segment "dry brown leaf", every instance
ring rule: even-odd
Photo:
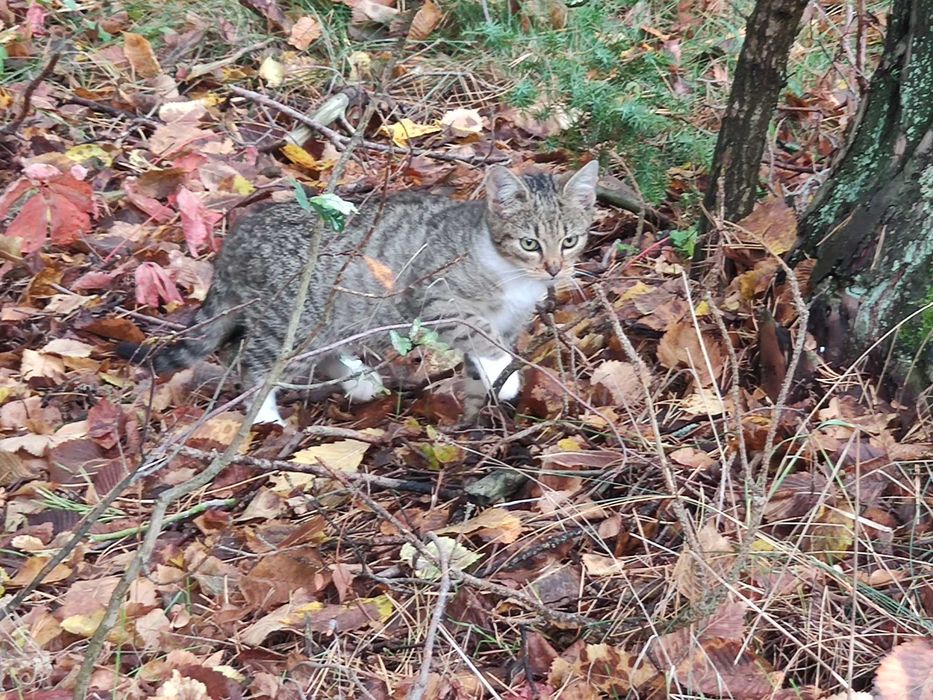
[[[50,341],[42,348],[40,352],[57,355],[64,357],[73,357],[84,358],[89,357],[94,348],[87,344],[80,341],[70,339],[61,338]]]
[[[65,366],[60,358],[30,349],[25,349],[22,356],[20,370],[24,379],[45,378],[55,382],[61,382],[65,376]]]
[[[749,216],[739,221],[737,225],[749,233],[754,243],[761,244],[774,255],[780,255],[788,251],[797,243],[797,218],[793,210],[787,205],[782,197],[772,197],[757,205]]]
[[[696,469],[708,469],[718,463],[705,452],[691,447],[683,447],[669,454],[670,459],[678,464]]]
[[[662,337],[657,350],[658,359],[663,366],[672,369],[685,366],[694,370],[701,386],[708,386],[721,376],[723,368],[723,354],[718,342],[707,334],[699,338],[693,325],[688,321],[682,321],[671,326]],[[710,360],[707,366],[706,355]]]
[[[21,587],[29,584],[46,564],[49,558],[41,556],[33,556],[26,560],[26,561],[14,577],[5,583],[7,588]],[[63,564],[57,564],[52,570],[42,581],[46,584],[55,583],[63,580],[70,576],[73,570],[70,567]]]
[[[433,31],[443,17],[443,13],[432,0],[425,0],[424,4],[419,9],[413,18],[411,26],[409,30],[408,39],[418,41],[426,39]]]
[[[292,27],[288,41],[288,43],[301,51],[307,49],[310,44],[322,36],[322,28],[319,22],[311,16],[301,16]]]
[[[676,679],[682,686],[699,693],[737,698],[765,698],[783,682],[782,674],[775,673],[768,662],[743,646],[741,642],[714,638],[710,638],[697,645],[691,645],[689,656],[676,664]]]
[[[154,650],[162,648],[165,642],[165,638],[172,633],[171,623],[162,608],[154,608],[144,615],[136,619],[133,624],[137,635],[142,642],[143,647],[147,650]]]
[[[149,41],[144,37],[136,33],[124,32],[123,36],[124,40],[123,53],[138,76],[149,79],[159,76],[162,70]]]
[[[5,487],[21,479],[31,476],[31,473],[18,455],[10,452],[0,451],[0,487]]]
[[[477,533],[486,541],[508,544],[516,541],[522,532],[521,519],[514,513],[503,508],[488,508],[475,517],[458,524],[446,526],[435,531],[439,534],[468,534]]]
[[[717,531],[713,522],[708,522],[697,534],[697,539],[702,551],[695,554],[685,545],[674,567],[672,578],[679,592],[689,600],[698,602],[707,596],[710,585],[714,585],[730,571],[734,557],[732,544]]]
[[[616,404],[635,409],[643,403],[643,392],[636,368],[631,363],[614,360],[608,360],[599,365],[593,372],[590,380],[593,385],[602,386],[607,390]]]

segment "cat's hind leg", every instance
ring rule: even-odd
[[[276,401],[276,389],[272,388],[267,395],[253,421],[253,424],[273,423],[285,427],[286,423],[279,413]]]

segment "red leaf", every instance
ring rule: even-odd
[[[156,198],[142,194],[137,189],[136,183],[128,180],[124,186],[126,197],[132,204],[142,211],[147,214],[157,223],[166,223],[174,218],[175,214],[173,210],[159,202]]]
[[[93,191],[90,184],[81,180],[75,178],[69,174],[63,174],[59,177],[47,183],[47,187],[53,192],[67,199],[77,208],[84,212],[92,215],[95,211],[95,206],[93,196]]]
[[[181,304],[183,300],[175,284],[169,277],[164,269],[154,262],[147,262],[140,265],[135,271],[136,291],[136,300],[138,304],[156,307],[163,302]]]
[[[222,214],[210,210],[203,206],[199,198],[183,186],[177,193],[176,200],[181,217],[183,232],[192,255],[196,256],[200,248],[206,244],[209,248],[213,246],[211,234],[214,224],[222,218]]]
[[[113,274],[109,273],[94,271],[90,271],[78,278],[71,286],[71,291],[84,291],[105,289],[109,287],[113,280]]]
[[[48,207],[50,235],[53,243],[64,245],[72,243],[82,234],[90,230],[91,223],[89,214],[77,206],[71,198],[55,191],[49,191],[43,195]]]
[[[25,254],[39,249],[45,244],[48,228],[48,208],[41,195],[36,194],[27,201],[6,231],[6,235],[22,239],[22,250]]]
[[[33,183],[23,177],[8,185],[2,196],[0,196],[0,218],[6,216],[12,206],[30,189],[34,187]]]
[[[91,408],[87,416],[88,424],[88,435],[98,444],[105,449],[112,449],[120,440],[121,426],[124,421],[124,417],[121,411],[106,399],[102,400]]]

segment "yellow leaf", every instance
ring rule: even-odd
[[[136,74],[144,78],[154,78],[161,74],[162,70],[149,42],[144,36],[130,32],[123,32],[124,43],[123,52]]]
[[[267,56],[260,65],[259,74],[269,87],[276,87],[282,84],[284,80],[284,74],[285,70],[283,64],[271,56]]]
[[[407,118],[400,119],[400,121],[390,125],[385,125],[380,128],[380,132],[390,137],[395,145],[402,148],[408,147],[410,139],[441,131],[441,127],[436,124],[419,124]]]
[[[437,530],[437,534],[470,534],[476,532],[485,540],[508,544],[516,541],[521,534],[522,526],[520,518],[514,513],[503,508],[494,507],[485,510],[477,516],[460,523],[444,527]]]
[[[638,281],[637,283],[625,291],[621,295],[616,303],[618,305],[626,301],[628,301],[651,291],[653,289],[641,281]]]
[[[310,447],[295,453],[290,461],[300,464],[322,464],[331,470],[351,473],[356,471],[360,464],[365,453],[369,447],[369,443],[356,440],[348,439]],[[366,433],[376,436],[381,435],[383,431],[376,429],[367,429]]]
[[[69,148],[65,153],[66,157],[75,162],[82,163],[95,158],[99,160],[106,166],[110,166],[113,161],[113,157],[97,144],[85,144]]]
[[[106,613],[106,609],[100,609],[89,615],[80,614],[67,617],[60,624],[62,629],[70,633],[78,635],[86,638],[92,636],[99,626],[103,618]]]
[[[359,599],[359,603],[373,603],[380,617],[380,621],[384,622],[394,613],[394,605],[391,599],[387,595],[383,594],[372,598],[365,598]]]
[[[705,316],[710,314],[711,310],[709,303],[705,300],[701,300],[695,309],[695,315],[699,317]]]
[[[236,174],[233,180],[233,188],[236,193],[243,195],[248,195],[255,191],[253,184],[240,174]]]
[[[321,166],[315,158],[303,148],[294,144],[288,143],[281,148],[282,153],[292,162],[304,168],[312,170],[320,170]]]

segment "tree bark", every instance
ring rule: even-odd
[[[790,49],[797,34],[802,14],[809,0],[758,0],[746,24],[745,38],[736,68],[728,105],[719,132],[709,184],[704,200],[704,208],[713,218],[721,213],[726,220],[737,221],[750,213],[757,198],[761,160],[766,143],[768,128],[780,93],[786,82],[786,66]],[[696,259],[701,261],[718,242],[711,234],[703,245],[698,246]],[[706,233],[711,227],[709,218],[701,220],[701,232]]]
[[[853,362],[867,351],[886,368],[886,375],[905,388],[910,399],[933,385],[933,193],[933,0],[893,0],[882,63],[873,76],[847,147],[834,166],[833,173],[804,215],[800,228],[802,250],[817,260],[811,281],[815,286],[811,330],[825,349],[827,359],[838,364]]]

